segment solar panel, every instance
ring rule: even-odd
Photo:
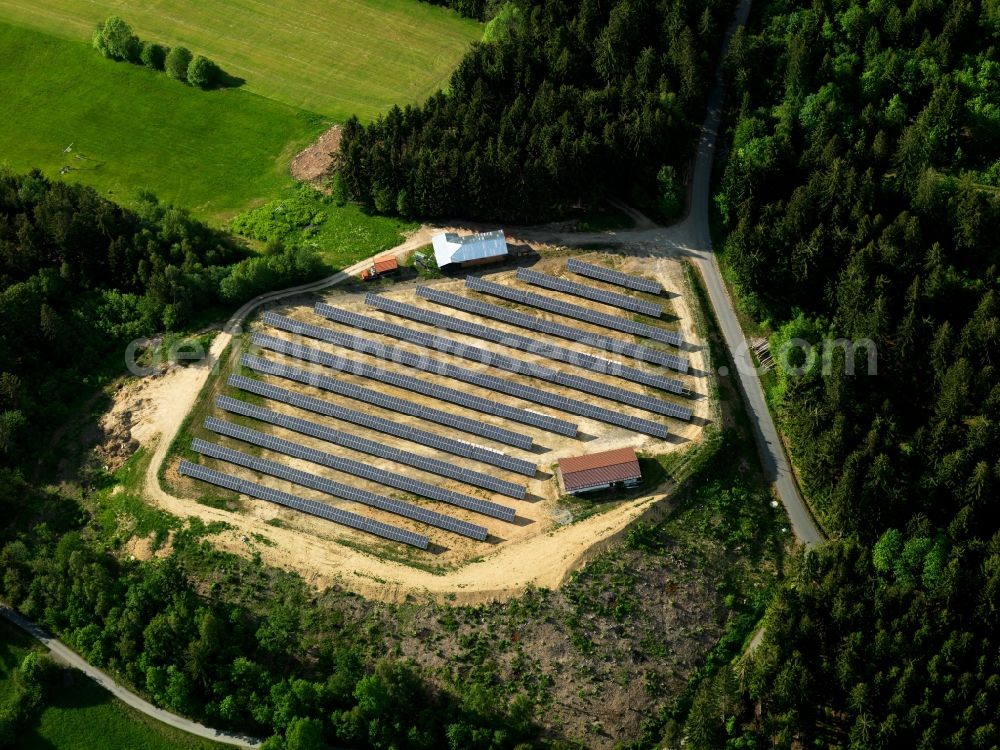
[[[430,457],[423,456],[389,446],[377,441],[370,440],[266,409],[224,396],[216,398],[216,405],[225,411],[253,418],[360,452],[433,473],[521,500],[525,495],[525,487]]]
[[[289,342],[279,338],[262,334],[254,334],[252,340],[255,345],[338,370],[385,383],[430,397],[464,406],[481,412],[530,425],[573,438],[578,430],[576,425],[553,417],[509,406],[495,400],[471,395],[467,393],[398,373],[367,365],[360,362]],[[362,351],[379,356],[376,342],[364,341],[355,337],[340,337],[345,345],[354,344]],[[402,352],[383,353],[385,359],[409,365],[413,362],[419,362],[422,358]],[[419,369],[444,375],[444,364],[431,361]],[[301,324],[296,323],[296,333],[304,333]],[[273,318],[268,322],[276,326]]]
[[[486,539],[488,532],[487,528],[456,519],[409,503],[392,499],[340,483],[306,472],[290,468],[278,463],[198,439],[192,441],[192,449],[198,453],[329,494],[347,500],[359,503],[481,541]]]
[[[287,326],[286,330],[296,327],[298,333],[352,348],[423,371],[433,373],[561,410],[565,412],[587,417],[618,426],[626,426],[654,436],[665,436],[665,427],[653,422],[623,415],[618,411],[606,409],[511,381],[507,379],[485,374],[436,361],[424,355],[413,354],[366,339],[345,335],[318,326],[304,326],[290,319],[279,320],[280,316],[273,316],[267,321],[276,327]],[[650,397],[645,407],[658,413],[663,409],[673,409],[674,405]],[[638,396],[637,401],[646,397]],[[537,415],[532,410],[528,414]]]
[[[447,330],[475,337],[553,360],[566,363],[599,373],[613,375],[629,381],[677,393],[684,392],[683,384],[676,380],[626,366],[620,363],[553,345],[547,340],[533,339],[475,323],[410,305],[371,293],[367,293],[365,303],[381,311]]]
[[[492,439],[502,443],[530,450],[533,442],[530,437],[472,419],[431,408],[409,400],[393,397],[349,383],[344,383],[318,373],[303,370],[250,355],[241,355],[241,365],[258,372],[279,377],[318,388],[362,402],[458,429],[476,435]]]
[[[491,304],[450,293],[432,289],[426,286],[417,287],[417,295],[437,303],[541,333],[571,340],[643,361],[656,363],[686,373],[689,366],[689,361],[667,353],[621,340],[590,333],[571,327],[548,321]]]
[[[331,320],[374,333],[378,333],[471,360],[506,371],[555,383],[657,413],[689,420],[691,416],[691,410],[649,396],[628,391],[585,378],[557,371],[535,364],[504,356],[488,350],[466,345],[451,339],[421,332],[357,313],[339,309],[319,302],[315,307],[316,313]],[[673,381],[671,390],[676,393],[684,393],[683,383]]]
[[[527,292],[484,280],[474,276],[466,277],[467,288],[582,321],[614,330],[659,341],[679,347],[685,344],[679,333],[637,322],[620,316],[608,314],[534,293]]]
[[[390,471],[379,469],[364,463],[318,450],[246,427],[208,416],[203,424],[209,430],[296,458],[305,460],[390,487],[509,522],[514,522],[515,511],[511,508],[449,490]]]
[[[318,517],[389,540],[401,542],[424,550],[428,549],[428,539],[423,535],[373,520],[369,518],[310,500],[305,499],[198,465],[182,460],[179,470],[181,474],[252,497]]]
[[[568,259],[567,268],[574,273],[639,291],[659,295],[662,291],[662,286],[655,282],[635,276],[612,270],[602,266],[591,264],[575,259]]]
[[[638,313],[657,318],[661,317],[663,311],[662,306],[623,294],[612,292],[578,283],[525,268],[518,268],[516,275],[517,279],[533,285],[587,299],[620,309]]]
[[[300,394],[257,380],[234,374],[229,377],[228,384],[236,388],[312,412],[362,426],[433,448],[509,470],[531,477],[535,475],[537,468],[534,463],[518,459],[487,447],[445,437],[376,416],[348,409],[329,402]],[[234,401],[238,404],[246,403],[225,397],[216,400]]]

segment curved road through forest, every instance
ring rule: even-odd
[[[626,206],[618,205],[637,221],[635,229],[588,233],[570,233],[542,228],[528,228],[514,233],[532,240],[572,245],[631,246],[646,252],[651,256],[688,257],[701,273],[728,351],[737,371],[733,373],[741,387],[755,432],[765,470],[788,514],[793,534],[801,544],[812,546],[824,540],[800,492],[788,458],[766,403],[754,361],[712,247],[709,216],[710,186],[714,154],[724,97],[721,61],[732,35],[748,18],[751,0],[741,0],[727,33],[720,62],[709,98],[694,166],[689,211],[684,220],[668,227],[658,227]]]
[[[710,94],[695,164],[691,198],[691,208],[685,220],[674,227],[669,242],[679,243],[690,251],[692,260],[702,275],[729,353],[737,370],[736,376],[744,394],[768,477],[775,485],[779,497],[789,516],[793,532],[798,540],[809,547],[821,542],[823,538],[800,492],[783,445],[767,405],[754,362],[712,248],[709,214],[710,186],[713,161],[724,96],[721,59],[713,88]],[[727,34],[723,56],[728,48],[729,39],[737,27],[745,24],[749,14],[751,0],[741,0],[733,24]]]
[[[736,376],[744,394],[766,471],[787,511],[795,538],[809,547],[824,540],[800,493],[784,448],[768,408],[752,357],[712,248],[709,221],[710,184],[713,159],[724,95],[720,65],[709,99],[694,167],[690,209],[686,219],[666,229],[639,222],[636,229],[607,233],[579,234],[527,229],[519,233],[525,237],[576,244],[626,244],[647,247],[653,255],[687,255],[702,274],[729,354],[737,369]],[[0,616],[19,626],[40,641],[60,660],[80,670],[130,707],[173,727],[200,737],[240,747],[258,747],[259,740],[210,728],[158,708],[113,680],[56,639],[5,605],[0,605]],[[242,306],[230,319],[213,345],[213,353],[220,353],[249,313],[263,304],[296,294],[320,290],[338,283],[364,267],[370,259],[325,279],[259,296]],[[725,45],[737,27],[744,24],[749,14],[751,0],[740,0],[734,20],[727,34]],[[397,254],[427,242],[425,229],[391,252]],[[155,482],[155,472],[164,456],[154,456],[150,465]],[[162,440],[159,449],[165,452],[170,440]]]

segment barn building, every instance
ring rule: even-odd
[[[559,459],[560,482],[565,493],[570,494],[601,490],[616,487],[633,487],[641,481],[641,471],[636,454],[631,447],[576,457]]]
[[[503,229],[464,236],[449,232],[436,234],[432,239],[434,254],[438,269],[442,269],[447,266],[466,267],[504,261],[508,256],[507,242]]]

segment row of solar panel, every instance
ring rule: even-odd
[[[568,259],[567,268],[574,273],[639,291],[654,294],[659,294],[663,291],[661,285],[652,281],[606,268],[602,266],[590,264],[576,259]]]
[[[545,404],[551,398],[550,394],[505,380],[448,364],[422,355],[415,354],[365,338],[357,337],[268,312],[264,317],[264,321],[276,328],[330,343],[413,368],[424,372],[428,372]],[[575,436],[577,429],[576,425],[557,418],[475,397],[448,388],[418,381],[426,390],[427,395],[431,395],[429,389],[438,389],[440,393],[452,394],[459,393],[466,399],[463,405],[470,405],[474,401],[480,404],[480,410],[487,411],[484,405],[491,405],[489,413],[513,419],[563,435]]]
[[[221,396],[216,399],[216,405],[229,412],[250,417],[364,453],[459,481],[521,500],[525,495],[525,487],[449,463],[388,446],[382,443],[335,430],[309,421],[282,414],[235,399]]]
[[[441,400],[571,437],[576,435],[577,425],[526,410],[514,408],[490,399],[470,395],[460,391],[380,368],[375,367],[308,347],[297,345],[276,337],[262,334],[253,334],[252,341],[254,345],[331,368],[381,382]]]
[[[310,397],[244,376],[231,375],[227,381],[231,386],[321,415],[335,418],[449,453],[513,471],[533,478],[537,469],[534,463],[515,458],[498,451],[459,440],[448,438],[375,416],[342,407],[326,401]]]
[[[661,306],[622,294],[611,292],[570,281],[525,268],[518,268],[516,275],[517,279],[533,285],[591,300],[610,306],[629,311],[644,314],[651,317],[661,317],[663,310]]]
[[[513,522],[515,515],[514,509],[453,491],[363,463],[315,449],[243,426],[212,417],[207,417],[203,425],[214,432],[296,458],[305,460],[406,492],[448,504],[505,521]],[[355,450],[355,443],[370,442],[341,433],[352,440],[347,441],[346,446]]]
[[[516,302],[560,315],[618,331],[651,339],[679,347],[685,344],[679,333],[662,329],[615,315],[608,314],[534,293],[524,291],[481,279],[474,276],[470,276],[466,278],[466,288]]]
[[[434,302],[467,312],[538,332],[571,340],[643,361],[656,363],[683,372],[687,372],[689,364],[687,360],[659,351],[618,339],[588,333],[575,328],[540,319],[536,317],[515,312],[505,308],[454,294],[433,289],[427,286],[421,286],[416,288],[418,295]]]
[[[639,394],[610,386],[589,379],[560,372],[535,364],[528,363],[476,347],[466,345],[451,339],[421,332],[356,313],[335,308],[319,302],[315,307],[316,313],[333,321],[371,332],[385,335],[488,365],[502,370],[567,386],[587,393],[641,408],[661,414],[690,420],[691,410],[643,394]],[[683,384],[675,380],[677,393],[683,392]]]
[[[390,396],[352,384],[342,382],[330,377],[249,355],[242,355],[241,364],[258,372],[273,375],[348,397],[355,400],[451,427],[512,446],[528,449],[532,447],[533,441],[530,437],[472,419],[431,408],[411,401]]]
[[[278,463],[253,456],[196,438],[192,443],[192,449],[198,453],[313,489],[347,500],[365,505],[484,542],[489,532],[485,527],[463,521],[408,503],[389,498],[306,472],[290,468]]]
[[[679,381],[626,366],[620,363],[552,345],[548,342],[517,335],[403,303],[368,292],[365,300],[366,304],[379,310],[418,322],[478,338],[537,355],[552,360],[566,363],[603,374],[614,375],[628,381],[675,392]]]
[[[424,550],[428,548],[429,542],[426,536],[373,520],[369,518],[321,503],[302,498],[220,472],[186,461],[182,461],[179,470],[182,475],[187,476],[246,495],[324,519],[389,540],[401,542]]]
[[[343,334],[321,327],[305,324],[283,316],[269,315],[265,319],[271,325],[359,351],[390,361],[396,362],[422,371],[429,372],[558,409],[565,412],[587,417],[643,433],[660,437],[666,437],[666,429],[660,424],[551,393],[505,379],[454,366],[423,356],[404,351],[369,340]],[[534,412],[527,412],[541,418],[550,419]],[[666,404],[660,400],[651,399],[657,404]],[[256,335],[254,341],[258,343]]]

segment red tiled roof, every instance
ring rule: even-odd
[[[560,459],[559,463],[565,489],[569,492],[589,487],[641,478],[641,471],[634,450],[629,447],[582,456]]]
[[[398,269],[398,265],[395,256],[390,256],[386,257],[378,258],[374,261],[375,272],[379,274]]]

